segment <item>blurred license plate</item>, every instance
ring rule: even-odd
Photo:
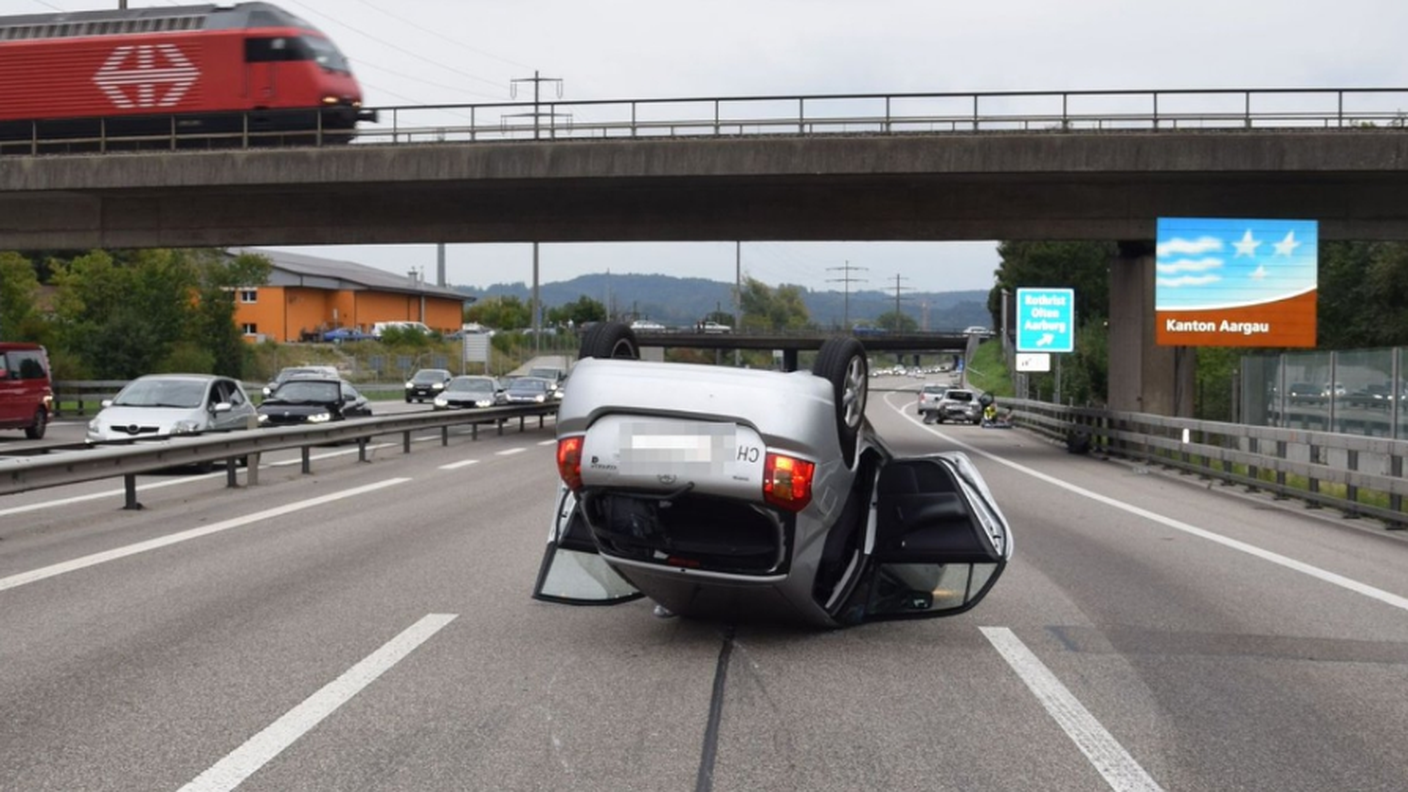
[[[724,475],[728,464],[736,459],[738,430],[735,424],[716,423],[627,422],[620,426],[620,473],[627,475],[670,473],[698,476],[711,474]]]

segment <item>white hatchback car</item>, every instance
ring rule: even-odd
[[[589,330],[558,416],[558,464],[561,481],[534,596],[549,601],[602,604],[648,596],[674,613],[713,619],[797,619],[829,628],[880,619],[932,617],[963,612],[987,596],[1013,552],[1009,527],[976,469],[961,452],[898,459],[871,431],[864,417],[868,383],[865,349],[853,336],[826,341],[812,370],[788,373],[638,360],[634,332],[621,324],[602,324]]]
[[[103,401],[103,408],[87,425],[86,439],[89,444],[122,440],[153,439],[210,432],[258,428],[258,415],[240,383],[232,378],[203,374],[159,374],[143,376],[131,381],[112,399]]]

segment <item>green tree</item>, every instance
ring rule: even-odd
[[[1062,400],[1071,403],[1104,403],[1108,398],[1108,341],[1109,265],[1118,251],[1114,243],[1003,241],[998,248],[1001,262],[996,273],[996,284],[989,293],[988,306],[995,327],[1000,327],[1002,291],[1007,290],[1014,300],[1018,288],[1036,287],[1073,288],[1075,296],[1075,315],[1078,327],[1075,352],[1062,359]],[[1035,378],[1040,393],[1054,393],[1054,375],[1048,374]]]
[[[272,262],[265,256],[249,253],[242,253],[231,258],[218,250],[188,251],[187,256],[195,265],[198,277],[198,298],[191,308],[194,320],[187,325],[191,332],[184,339],[187,344],[205,350],[209,359],[208,368],[194,369],[189,367],[201,358],[193,358],[188,354],[177,360],[168,361],[173,369],[207,371],[237,378],[244,376],[245,362],[250,351],[241,331],[235,324],[236,296],[239,289],[256,287],[266,284],[272,271]]]
[[[875,321],[874,326],[894,332],[916,332],[919,326],[917,320],[903,312],[889,311],[880,315]]]
[[[35,341],[40,340],[41,324],[36,302],[39,286],[33,263],[26,257],[14,252],[2,252],[0,256],[0,340],[22,340]]]
[[[464,314],[467,322],[476,322],[491,328],[502,330],[517,330],[531,326],[531,314],[528,305],[517,296],[500,296],[481,299],[469,307]]]
[[[600,302],[586,295],[581,295],[577,300],[549,309],[546,315],[546,324],[561,326],[570,323],[579,326],[585,323],[605,321],[607,317],[606,307]]]
[[[774,289],[754,278],[746,277],[740,293],[740,300],[742,308],[742,324],[745,329],[763,331],[780,331],[806,328],[810,322],[809,314],[802,296],[802,286],[783,284]]]

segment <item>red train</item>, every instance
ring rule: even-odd
[[[308,22],[267,2],[249,2],[231,6],[197,5],[0,17],[0,150],[27,150],[32,141],[170,136],[174,130],[186,143],[201,135],[231,135],[224,142],[239,141],[247,129],[255,142],[287,142],[287,132],[328,132],[325,138],[346,140],[358,121],[374,121],[375,114],[361,109],[362,93],[344,56],[331,41]]]

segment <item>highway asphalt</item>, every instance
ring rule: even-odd
[[[654,618],[648,600],[611,607],[567,607],[529,598],[548,532],[555,480],[552,429],[457,435],[443,448],[437,432],[403,455],[399,441],[376,449],[369,463],[357,463],[355,448],[317,448],[313,475],[301,476],[295,455],[272,456],[254,488],[224,489],[224,474],[143,476],[142,511],[123,511],[120,481],[0,497],[0,790],[701,790],[1404,790],[1408,776],[1408,542],[1369,523],[1118,460],[1078,457],[1022,431],[919,423],[910,393],[875,393],[867,413],[878,431],[903,455],[960,448],[972,455],[1013,527],[1016,557],[986,602],[960,617],[833,630]]]

